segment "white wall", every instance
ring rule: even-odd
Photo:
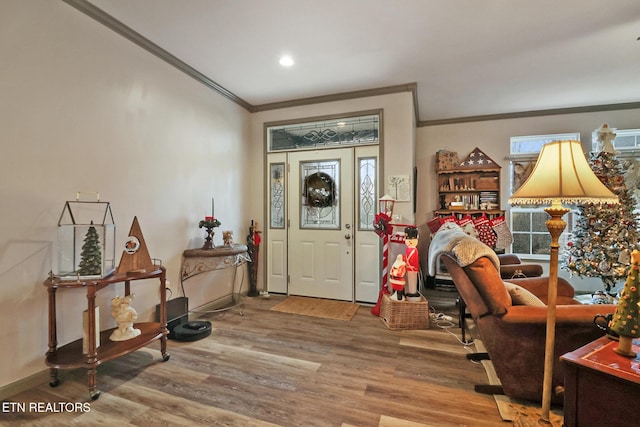
[[[151,257],[162,259],[176,295],[178,291],[180,259],[184,249],[202,246],[204,233],[196,224],[210,211],[212,195],[216,201],[216,214],[222,222],[221,230],[233,230],[237,241],[245,240],[249,218],[262,208],[252,203],[245,189],[249,187],[246,159],[249,155],[250,116],[246,111],[61,1],[35,0],[5,0],[0,3],[0,145],[0,325],[0,387],[44,370],[44,356],[47,349],[47,290],[42,284],[53,266],[56,226],[65,201],[74,199],[77,191],[99,191],[102,200],[111,202],[117,228],[117,242],[124,242],[134,216],[138,217]],[[83,291],[58,291],[59,344],[63,344],[81,336],[81,309],[87,305]],[[158,297],[157,281],[145,281],[142,286],[132,286],[140,321],[150,320]],[[110,300],[123,286],[98,293],[102,327],[110,326]],[[214,294],[226,292],[228,275],[212,276]],[[215,242],[221,243],[221,232],[217,232]]]
[[[411,92],[404,92],[394,94],[326,103],[254,113],[252,119],[252,143],[254,150],[251,156],[251,162],[252,177],[257,183],[251,187],[251,197],[263,205],[267,202],[264,189],[264,123],[299,119],[336,114],[346,114],[355,112],[379,109],[383,109],[383,137],[384,151],[382,155],[384,163],[384,169],[383,174],[385,178],[390,175],[408,175],[412,176],[415,144],[415,126],[413,100]],[[414,222],[413,203],[403,202],[396,204],[395,213],[401,215],[403,221],[410,223]],[[264,282],[265,264],[266,256],[261,256],[258,288],[265,289]],[[262,231],[267,223],[264,214],[260,222]]]
[[[610,127],[623,129],[640,128],[640,110],[627,110],[609,111],[489,121],[422,127],[417,130],[416,162],[418,169],[418,191],[417,220],[420,225],[433,217],[433,212],[438,206],[436,183],[435,153],[442,148],[457,152],[462,159],[477,146],[502,167],[501,180],[501,207],[508,210],[509,164],[505,157],[509,155],[510,136],[573,132],[580,132],[585,153],[591,150],[591,133],[604,123],[608,123]],[[599,279],[580,278],[574,277],[570,281],[577,289],[586,291],[602,289],[602,285]],[[569,273],[561,270],[559,275],[569,279]],[[548,262],[542,264],[548,271]]]

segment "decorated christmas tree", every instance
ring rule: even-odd
[[[562,268],[582,277],[600,277],[606,290],[609,291],[628,275],[630,268],[630,253],[637,248],[640,236],[638,232],[638,215],[634,213],[635,203],[632,192],[627,188],[624,178],[625,166],[616,156],[612,141],[616,134],[605,124],[597,132],[600,151],[591,154],[589,162],[594,172],[609,189],[619,197],[619,204],[606,205],[589,203],[584,203],[578,206],[579,215],[573,229],[572,238],[568,243],[563,255]]]
[[[628,275],[623,289],[620,294],[619,303],[609,326],[611,330],[615,332],[620,336],[619,341],[619,347],[613,350],[625,356],[635,357],[636,354],[631,349],[633,338],[640,337],[640,252],[634,250],[631,255],[632,265]]]
[[[100,275],[102,270],[101,268],[102,258],[99,237],[96,229],[93,225],[93,220],[85,236],[81,252],[81,258],[78,271],[80,275]]]

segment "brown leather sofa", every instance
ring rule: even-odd
[[[522,287],[538,297],[533,305],[518,305],[516,294],[511,295],[502,280],[494,262],[484,255],[462,269],[449,254],[443,254],[441,258],[469,312],[476,325],[476,330],[486,349],[507,396],[535,401],[540,401],[542,397],[547,309],[547,277],[512,279],[507,281]],[[582,305],[573,299],[575,289],[565,280],[559,277],[556,316],[556,335],[552,390],[561,391],[564,383],[564,371],[559,359],[561,355],[574,350],[602,336],[603,332],[595,326],[593,320],[596,315],[612,313],[616,305]],[[553,393],[552,399],[553,403],[562,403],[562,393]]]
[[[539,277],[543,275],[543,269],[541,265],[537,264],[523,263],[517,255],[513,254],[499,254],[497,255],[500,265],[500,275],[502,279],[510,280],[517,278],[526,278]],[[461,333],[462,341],[467,343],[466,332],[466,325],[463,319],[470,317],[466,310],[466,306],[463,299],[459,298],[457,302],[458,302]],[[546,295],[546,290],[540,289],[541,293]],[[569,300],[573,300],[572,296]],[[543,285],[538,288],[544,287]]]

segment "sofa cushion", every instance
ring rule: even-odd
[[[466,273],[480,294],[492,314],[497,315],[501,315],[507,312],[508,307],[512,305],[511,297],[504,286],[500,275],[493,262],[488,257],[480,257],[479,259],[464,268]]]
[[[534,294],[528,290],[522,287],[512,283],[508,282],[504,282],[505,287],[511,297],[512,303],[514,305],[537,306],[545,306],[545,303],[541,300]]]
[[[499,254],[498,256],[500,263],[501,267],[503,265],[516,265],[521,264],[521,260],[520,259],[517,255],[513,254]]]

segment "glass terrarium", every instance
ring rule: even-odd
[[[109,202],[100,202],[98,193],[95,201],[81,201],[78,193],[76,201],[66,201],[58,223],[57,238],[57,263],[54,275],[62,280],[85,279],[99,279],[110,275],[115,269],[115,226]]]

